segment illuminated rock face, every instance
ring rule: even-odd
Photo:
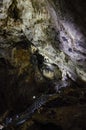
[[[20,0],[0,0],[0,114],[1,114],[12,109],[13,113],[20,113],[26,109],[30,105],[34,102],[36,98],[43,94],[50,94],[58,92],[55,101],[51,102],[51,109],[49,106],[44,108],[43,113],[42,113],[45,119],[44,124],[46,124],[46,119],[57,124],[61,124],[66,130],[75,124],[75,130],[77,125],[76,121],[78,116],[81,119],[86,116],[86,114],[83,114],[83,110],[85,111],[86,105],[82,105],[86,103],[86,88],[84,87],[86,83],[86,37],[85,39],[86,33],[86,20],[85,15],[86,17],[85,10],[86,5],[84,2],[80,2],[80,0]],[[55,114],[56,119],[50,119]],[[66,87],[61,91],[61,87]],[[38,111],[40,116],[41,109]],[[57,104],[57,108],[55,108],[55,104]],[[82,119],[78,123],[83,122]],[[0,123],[1,121],[1,115],[0,116]],[[60,119],[62,114],[62,120]],[[39,119],[43,119],[41,118],[38,116]],[[72,108],[74,104],[74,109]],[[83,126],[84,127],[83,123],[81,123]]]
[[[67,55],[72,62],[74,66],[75,70],[76,76],[79,76],[82,80],[86,81],[86,68],[85,70],[86,66],[86,49],[85,45],[86,41],[85,34],[85,26],[83,27],[84,24],[79,20],[81,19],[77,17],[77,13],[72,11],[68,9],[68,5],[66,5],[66,0],[65,2],[63,1],[59,1],[57,2],[54,0],[55,4],[55,5],[50,1],[48,1],[52,3],[50,4],[48,3],[50,8],[50,12],[52,17],[55,24],[56,31],[57,29],[58,31],[58,36],[60,43],[60,45],[59,46],[62,51],[66,54],[67,54]],[[80,6],[80,3],[76,1],[77,7],[78,5],[77,9],[78,8],[83,6]],[[78,26],[78,24],[75,23],[77,23],[74,18],[76,17],[78,20],[76,21],[80,22]],[[69,72],[72,78],[74,76]],[[85,21],[83,17],[82,15],[83,21]],[[85,4],[86,6],[86,3],[84,3]],[[60,7],[59,9],[57,8]],[[71,62],[70,64],[72,65]],[[73,73],[73,68],[72,71]],[[53,6],[50,6],[51,5]],[[68,65],[67,66],[68,68]]]
[[[86,81],[86,72],[85,68],[86,58],[85,53],[86,55],[85,38],[83,34],[82,35],[80,28],[75,24],[73,19],[72,14],[68,14],[67,10],[65,7],[65,2],[60,2],[58,1],[55,3],[50,0],[40,0],[42,1],[36,0],[32,0],[34,1],[29,0],[23,1],[25,0],[17,1],[19,0],[14,1],[10,0],[6,1],[4,0],[3,2],[3,6],[1,16],[1,24],[2,29],[1,31],[5,33],[6,37],[2,36],[1,37],[1,46],[10,46],[10,44],[21,41],[21,38],[25,35],[29,41],[31,41],[39,51],[40,54],[47,58],[49,64],[54,64],[58,66],[62,73],[62,78],[64,79],[68,75],[72,80],[76,80],[78,76],[79,77],[84,81]]]
[[[59,1],[51,0],[15,0],[3,0],[3,5],[1,1],[0,7],[1,5],[0,14],[0,23],[1,27],[0,32],[0,57],[2,61],[1,62],[3,70],[4,72],[4,70],[4,66],[7,66],[7,72],[6,76],[7,76],[9,80],[11,76],[12,79],[7,81],[7,84],[12,87],[13,85],[18,87],[16,90],[18,96],[18,94],[23,95],[23,91],[26,95],[27,98],[28,96],[28,92],[30,93],[29,95],[29,99],[32,99],[33,96],[38,95],[39,91],[42,92],[46,91],[47,85],[47,81],[49,82],[53,82],[56,89],[57,91],[59,87],[64,87],[69,86],[69,79],[70,79],[75,82],[76,82],[79,86],[80,82],[86,82],[86,55],[85,36],[84,29],[82,25],[82,23],[81,22],[79,27],[76,23],[75,24],[73,13],[72,14],[70,10],[68,14],[68,10],[66,4],[63,0]],[[5,80],[5,77],[3,76],[2,81],[1,80],[3,86],[3,80]],[[28,86],[32,87],[30,88],[32,89],[28,89]],[[20,92],[19,87],[21,87],[21,91]],[[1,75],[4,75],[3,71]],[[37,88],[35,87],[37,84]],[[14,100],[13,98],[12,101]]]

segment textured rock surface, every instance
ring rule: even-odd
[[[82,87],[86,86],[86,37],[85,39],[86,34],[85,27],[86,29],[85,21],[86,23],[85,12],[85,8],[86,2],[82,2],[77,0],[73,1],[63,0],[20,0],[1,0],[0,3],[0,104],[2,104],[0,108],[0,113],[4,112],[11,109],[18,112],[25,110],[25,108],[33,102],[34,102],[34,98],[38,97],[44,93],[52,93],[58,91],[58,89],[62,87],[77,86]]]
[[[46,5],[44,0],[40,1],[35,1],[31,2],[30,0],[25,1],[21,0],[21,2],[17,1],[13,1],[9,0],[10,1],[3,1],[3,6],[1,16],[1,41],[0,39],[1,44],[1,48],[7,47],[8,48],[16,42],[22,41],[23,37],[26,36],[28,40],[32,42],[38,50],[40,54],[42,54],[47,60],[50,64],[54,64],[58,66],[62,73],[62,78],[64,78],[68,75],[72,80],[76,80],[79,76],[82,80],[86,81],[85,76],[86,78],[86,72],[85,67],[86,69],[85,63],[86,65],[86,58],[85,54],[86,50],[85,45],[85,37],[83,33],[82,34],[81,29],[83,30],[83,26],[82,28],[78,27],[74,22],[72,14],[70,15],[66,7],[65,2],[61,2],[57,1],[54,6],[54,2],[50,1],[46,1]],[[3,49],[3,52],[1,49],[1,55],[5,55],[5,50]],[[13,52],[14,51],[14,47],[12,51]]]

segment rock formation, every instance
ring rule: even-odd
[[[34,98],[36,98],[43,94],[51,94],[60,92],[60,88],[68,89],[64,87],[68,87],[69,89],[67,93],[71,93],[70,92],[72,88],[75,96],[76,91],[78,91],[77,86],[80,90],[79,97],[82,95],[84,101],[85,95],[86,94],[82,94],[86,92],[85,88],[86,84],[86,27],[85,23],[86,21],[85,14],[85,10],[86,2],[79,0],[21,0],[1,0],[0,3],[0,105],[1,103],[0,112],[1,115],[7,111],[9,114],[12,110],[14,114],[15,112],[19,113],[26,109],[30,105],[34,102]],[[75,106],[74,110],[73,112],[77,111]],[[64,98],[65,94],[63,94],[62,101]],[[62,126],[66,129],[65,125]],[[82,110],[83,108],[79,109]],[[46,119],[46,113],[45,116]],[[66,128],[69,129],[69,127]],[[58,97],[57,100],[58,102]]]

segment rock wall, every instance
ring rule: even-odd
[[[4,0],[0,2],[0,61],[0,85],[1,83],[0,91],[1,113],[6,110],[11,106],[15,108],[18,101],[21,104],[17,108],[20,112],[20,108],[24,109],[34,101],[34,97],[37,97],[44,93],[51,93],[56,92],[62,87],[68,87],[73,85],[76,86],[86,85],[86,48],[85,44],[86,40],[85,35],[85,19],[84,14],[82,15],[83,10],[82,7],[76,0],[75,3],[71,2],[69,4],[68,0],[39,0]],[[68,5],[72,4],[73,9]],[[3,107],[3,101],[6,104]],[[79,19],[83,17],[83,21]],[[24,101],[24,106],[22,101],[22,100]],[[80,13],[80,17],[79,16]]]

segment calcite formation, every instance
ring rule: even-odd
[[[76,0],[72,1],[64,0],[1,0],[0,3],[0,104],[2,104],[0,109],[1,113],[12,108],[16,109],[15,108],[17,103],[20,102],[20,106],[17,107],[19,113],[22,107],[22,111],[29,105],[34,101],[34,97],[39,97],[41,94],[59,92],[59,89],[63,87],[77,86],[80,87],[86,85],[86,35],[85,24],[86,20],[83,5],[85,6],[86,2],[81,2]],[[4,106],[3,104],[4,101]]]
[[[61,2],[57,1],[55,4],[53,1],[47,1],[43,0],[40,2],[39,0],[37,1],[32,1],[28,0],[24,1],[25,0],[18,1],[14,1],[10,0],[6,1],[4,0],[2,5],[1,8],[1,22],[0,20],[1,26],[1,41],[0,39],[1,44],[1,48],[3,48],[3,51],[1,51],[1,55],[5,55],[2,53],[5,53],[5,49],[9,48],[9,46],[20,41],[22,41],[22,40],[25,35],[27,39],[32,42],[34,46],[38,49],[39,53],[45,57],[45,62],[49,64],[54,64],[59,67],[62,73],[62,77],[63,79],[67,77],[67,74],[72,80],[76,81],[77,78],[79,78],[83,81],[86,81],[86,74],[85,65],[86,61],[85,52],[86,52],[85,45],[85,37],[78,26],[74,23],[73,17],[72,14],[68,14],[67,10],[63,1]],[[51,77],[46,74],[43,74],[49,77]],[[12,52],[15,49],[13,48]],[[52,75],[49,71],[52,77],[53,73]]]

